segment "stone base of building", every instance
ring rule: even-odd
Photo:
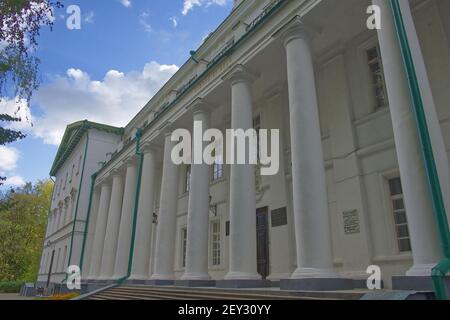
[[[353,279],[353,285],[354,289],[368,289],[367,284],[367,279]],[[381,279],[381,285],[380,289],[384,289],[385,287],[384,283]]]
[[[434,291],[433,284],[431,276],[392,276],[392,286],[394,290],[404,290],[425,291]],[[444,280],[445,285],[447,292],[447,296],[450,296],[450,276],[446,276]]]
[[[174,280],[146,280],[144,284],[146,285],[157,286],[170,286],[174,284]]]
[[[124,282],[125,284],[134,285],[144,285],[146,284],[148,280],[143,280],[133,279],[129,279]]]
[[[216,283],[216,287],[219,288],[237,289],[244,288],[262,288],[271,287],[271,281],[269,280],[217,280]]]
[[[280,290],[299,291],[327,291],[350,290],[354,290],[354,280],[350,279],[340,278],[306,278],[304,279],[284,279],[280,280]]]
[[[216,281],[214,280],[178,280],[174,281],[174,286],[181,287],[215,287],[216,285]]]

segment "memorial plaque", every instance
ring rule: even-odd
[[[347,211],[343,213],[344,227],[344,233],[347,235],[356,234],[360,233],[360,224],[358,212],[357,210],[352,210],[354,211]]]

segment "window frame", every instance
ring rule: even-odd
[[[390,212],[392,218],[395,238],[397,245],[397,251],[401,254],[410,253],[412,252],[411,243],[411,238],[408,221],[407,214],[404,201],[404,194],[402,184],[402,192],[399,194],[392,194],[391,188],[391,181],[399,179],[401,184],[401,180],[400,176],[393,176],[389,177],[386,177],[387,188],[389,196]],[[397,223],[396,216],[398,212],[404,212],[406,222],[402,223]],[[400,236],[398,229],[398,227],[406,227],[408,232],[408,237]],[[402,250],[400,244],[401,240],[408,240],[409,244],[409,250]],[[398,200],[402,200],[403,204],[403,209],[395,209],[394,202]]]
[[[373,111],[375,112],[383,109],[389,107],[389,102],[387,92],[386,82],[384,72],[383,63],[381,55],[380,46],[378,42],[370,46],[365,49],[366,67],[369,77],[370,84],[369,85],[371,97]],[[375,83],[374,78],[376,75],[371,68],[372,65],[378,63],[380,70],[380,76],[382,81],[381,90],[384,97],[384,102],[381,106],[378,102],[379,98],[377,97],[376,90],[379,89],[377,83]],[[376,50],[377,57],[369,61],[369,52],[372,50]]]
[[[187,268],[186,267],[187,246],[187,226],[184,226],[180,228],[180,267],[183,269]]]
[[[210,266],[214,268],[220,267],[222,264],[222,228],[221,221],[220,219],[216,219],[211,221],[210,222]],[[218,244],[218,249],[216,250],[215,251],[214,244],[216,241]],[[214,233],[214,226],[217,225],[218,227],[218,231]],[[218,239],[214,239],[215,235],[218,235]],[[219,259],[217,264],[216,261],[217,261],[215,258]],[[218,253],[218,256],[215,256],[215,253]]]

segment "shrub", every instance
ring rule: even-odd
[[[0,282],[0,293],[19,293],[21,289],[21,288],[24,283],[19,281],[12,281],[8,282]]]

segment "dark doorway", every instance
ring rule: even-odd
[[[46,286],[47,289],[49,287],[52,273],[53,265],[54,260],[55,250],[53,250],[51,256],[50,264],[49,268],[47,281]]]
[[[266,207],[257,209],[256,214],[256,225],[257,247],[257,270],[264,280],[269,274],[269,264],[270,266],[269,257],[269,237],[268,214],[268,207]]]

